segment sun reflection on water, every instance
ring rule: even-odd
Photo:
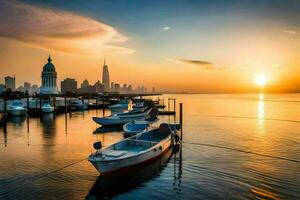
[[[264,95],[265,94],[261,93],[259,95],[258,105],[257,112],[258,124],[259,130],[260,132],[264,132],[264,126],[263,128],[264,124],[265,111],[264,104]]]

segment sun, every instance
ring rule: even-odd
[[[260,74],[255,77],[255,81],[256,85],[261,86],[259,87],[264,87],[266,85],[267,81],[268,81],[266,76],[264,74]]]

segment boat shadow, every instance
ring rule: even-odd
[[[92,132],[95,134],[100,134],[104,133],[117,132],[123,131],[123,127],[121,126],[103,126],[99,127]]]
[[[116,195],[124,193],[139,187],[143,187],[143,184],[147,183],[147,182],[152,180],[159,176],[162,171],[166,166],[168,162],[171,158],[173,153],[173,148],[170,148],[164,155],[158,158],[158,159],[147,165],[140,166],[133,168],[131,168],[129,172],[125,174],[112,176],[99,176],[93,186],[90,190],[88,195],[87,195],[86,199],[98,199],[116,196]]]

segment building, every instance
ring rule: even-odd
[[[24,89],[25,93],[27,90],[30,95],[31,93],[31,84],[27,82],[24,82]]]
[[[31,90],[31,94],[39,93],[39,89],[38,85],[34,84],[33,86],[32,84]]]
[[[109,74],[108,67],[105,62],[105,58],[104,61],[102,76],[102,83],[104,86],[104,90],[105,92],[109,92],[110,88],[110,83]]]
[[[16,91],[21,92],[25,92],[25,90],[23,86],[19,86],[16,90]]]
[[[5,90],[5,85],[4,84],[0,84],[0,94],[4,92]]]
[[[81,84],[81,88],[88,87],[89,85],[89,83],[87,79],[85,79]]]
[[[97,93],[103,93],[104,91],[104,85],[98,80],[94,85],[95,88]]]
[[[76,93],[77,91],[77,81],[75,79],[67,78],[62,81],[61,82],[61,92],[64,93]]]
[[[5,79],[5,85],[6,89],[11,89],[9,90],[15,91],[16,87],[15,89],[15,77],[6,76]]]
[[[49,56],[48,61],[49,62],[44,65],[43,70],[41,76],[42,85],[40,89],[40,93],[43,94],[58,94],[58,90],[56,80],[57,82],[57,72],[55,71],[55,67],[52,63],[51,60],[52,62],[50,55]]]
[[[114,87],[115,91],[115,92],[119,93],[121,89],[121,88],[120,84],[116,83],[115,84],[115,89]]]
[[[115,86],[114,82],[111,82],[111,86],[110,90],[111,92],[115,92]]]

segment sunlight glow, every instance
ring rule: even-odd
[[[261,86],[259,87],[263,87],[266,85],[267,81],[267,78],[264,74],[260,74],[255,77],[255,81],[256,85]]]

